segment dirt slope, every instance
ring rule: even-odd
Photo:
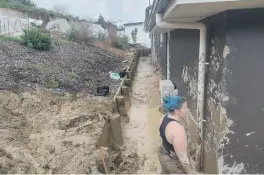
[[[101,133],[106,120],[111,114],[111,101],[104,98],[83,96],[77,98],[70,95],[58,95],[47,92],[43,92],[31,93],[27,92],[19,94],[8,92],[0,92],[0,171],[3,173],[34,173],[56,173],[65,174],[76,173],[81,174],[86,173],[90,173],[97,168],[97,163],[100,159],[100,155],[96,148],[96,143]]]
[[[122,63],[123,60],[118,61],[118,60],[100,55],[98,52],[107,53],[98,48],[85,46],[75,43],[62,43],[48,52],[38,51],[22,46],[17,43],[10,41],[0,41],[0,90],[20,91],[27,90],[29,85],[35,87],[40,86],[44,87],[69,91],[78,91],[85,90],[93,94],[97,86],[102,86],[106,85],[111,87],[114,93],[118,85],[117,81],[109,78],[109,71],[119,71],[128,66],[128,63]]]
[[[102,132],[103,127],[112,113],[112,102],[111,97],[96,97],[92,95],[95,91],[96,87],[106,85],[110,86],[112,94],[116,92],[116,90],[120,83],[119,81],[110,79],[109,71],[119,71],[128,66],[128,63],[100,55],[96,52],[105,52],[97,48],[84,46],[72,43],[62,43],[49,52],[38,51],[28,48],[22,46],[17,43],[9,41],[0,41],[0,173],[19,174],[53,173],[58,174],[81,174],[98,173],[97,167],[100,160],[100,155],[96,147],[97,142]]]

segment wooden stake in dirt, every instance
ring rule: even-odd
[[[127,71],[127,75],[129,79],[133,79],[133,76],[132,71]]]
[[[132,63],[131,65],[131,69],[134,74],[136,70],[136,65],[135,67],[136,63]]]
[[[132,92],[132,83],[131,79],[125,79],[124,81],[125,83],[125,87],[126,85],[129,89],[129,92]]]
[[[124,97],[125,101],[125,106],[127,111],[128,111],[131,105],[130,100],[130,95],[129,88],[126,86],[122,86],[121,88],[121,92]]]
[[[123,138],[121,126],[121,116],[118,114],[114,114],[114,115],[110,117],[111,129],[111,133],[113,140],[115,146],[120,147],[122,144],[123,146]]]
[[[111,124],[110,123],[106,123],[103,128],[102,133],[96,145],[97,148],[104,147],[109,147],[110,137]]]
[[[127,112],[125,106],[125,100],[123,96],[118,96],[116,97],[118,108],[119,113],[121,116],[125,116],[126,117],[127,116]]]
[[[101,147],[100,150],[101,159],[103,163],[104,169],[106,173],[107,175],[108,173],[108,171],[106,166],[104,154],[104,153],[109,149],[105,147]]]

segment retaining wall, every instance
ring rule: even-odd
[[[130,109],[131,103],[130,98],[132,94],[132,87],[133,83],[140,57],[147,56],[150,54],[150,49],[141,49],[134,52],[134,55],[131,63],[128,67],[126,72],[127,72],[126,76],[122,80],[116,93],[112,100],[113,104],[113,114],[106,123],[103,129],[101,136],[98,141],[97,144],[97,148],[103,148],[101,147],[112,148],[120,148],[123,144],[123,138],[121,124],[121,117],[122,117],[126,118],[129,122],[128,110]],[[110,172],[111,148],[110,150],[109,155],[105,157],[105,161],[108,172]],[[100,166],[99,164],[100,169],[105,173],[103,166],[103,164],[101,164]]]

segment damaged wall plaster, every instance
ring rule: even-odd
[[[224,71],[226,68],[226,62],[224,61],[230,53],[229,47],[225,45],[221,54],[220,49],[215,47],[215,40],[211,40],[211,53],[209,57],[210,66],[208,72],[208,81],[207,104],[207,116],[205,137],[205,156],[207,156],[206,154],[215,154],[215,158],[217,159],[217,173],[224,174],[236,174],[241,173],[244,169],[244,163],[236,163],[236,162],[231,165],[226,164],[224,160],[224,156],[232,156],[230,155],[224,155],[223,150],[225,149],[226,145],[230,144],[230,134],[235,134],[230,128],[234,123],[228,116],[226,109],[226,104],[228,104],[230,98],[228,93],[226,89],[227,84],[225,78],[230,71]],[[219,78],[219,74],[223,76]],[[222,55],[224,59],[220,56]]]
[[[191,113],[191,118],[192,116],[194,120],[197,121],[196,111],[197,107],[197,99],[198,81],[198,62],[195,62],[188,65],[184,66],[183,65],[182,74],[182,78],[186,88],[186,96],[190,97],[189,98],[189,103],[188,103]]]

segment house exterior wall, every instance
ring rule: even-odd
[[[226,13],[221,13],[205,20],[207,27],[207,36],[208,54],[207,61],[209,64],[206,70],[206,75],[205,112],[205,119],[206,121],[204,131],[204,160],[203,164],[204,172],[210,174],[215,174],[222,170],[224,166],[222,150],[224,149],[224,142],[226,135],[230,132],[229,128],[231,123],[226,114],[226,106],[225,101],[227,93],[226,90],[226,77],[223,71],[226,70],[226,63],[224,57],[226,57],[227,51],[224,54],[226,35]]]
[[[0,35],[13,36],[21,36],[23,33],[23,29],[28,29],[31,25],[31,23],[34,23],[38,25],[42,25],[43,22],[44,21],[31,18],[28,18],[27,13],[20,12],[15,10],[12,10],[4,8],[0,8]]]
[[[117,33],[117,35],[121,37],[124,36],[125,36],[125,30],[118,30]]]
[[[180,96],[185,96],[190,110],[190,114],[186,120],[182,121],[183,123],[188,129],[190,137],[189,147],[190,159],[192,161],[194,161],[195,155],[195,151],[199,146],[198,124],[196,119],[197,89],[198,75],[199,41],[199,30],[188,30],[178,29],[170,32],[169,52],[170,58],[169,57],[170,71],[170,79],[177,87]]]
[[[152,57],[152,62],[160,68],[162,72],[162,77],[163,79],[167,79],[167,34],[165,33],[163,34],[153,34],[152,37],[152,45],[151,49]],[[163,39],[161,39],[161,35],[163,35]]]
[[[159,57],[159,61],[158,59],[159,63],[158,61],[160,67],[162,71],[163,78],[166,79],[167,77],[167,33],[163,33],[165,34],[158,35],[158,41],[159,41],[156,45],[157,50]]]
[[[208,59],[209,65],[207,75],[206,114],[205,141],[204,168],[204,173],[236,173],[234,174],[245,173],[253,174],[260,173],[264,173],[264,163],[262,160],[264,153],[262,149],[264,148],[263,124],[264,120],[263,116],[264,92],[263,94],[264,82],[263,78],[264,72],[263,66],[264,62],[262,58],[264,54],[264,22],[261,20],[264,16],[264,9],[249,9],[247,10],[236,10],[224,12],[207,19],[204,21],[208,27],[209,55]]]
[[[133,39],[132,38],[131,33],[136,27],[138,31],[137,36],[137,43],[143,44],[144,45],[149,48],[150,48],[151,43],[149,33],[144,32],[144,24],[142,23],[143,24],[128,25],[124,25],[125,31],[125,35],[129,37],[129,43],[133,43]]]
[[[195,116],[196,110],[196,105],[197,99],[196,95],[197,91],[198,73],[198,66],[199,44],[199,30],[187,30],[179,29],[170,32],[170,80],[177,85],[178,90],[180,95],[185,96],[191,110],[192,115]]]
[[[264,120],[264,95],[263,91],[264,87],[264,81],[263,77],[264,73],[264,59],[262,58],[264,54],[264,20],[264,9],[250,9],[246,10],[235,10],[223,12],[203,20],[207,27],[207,61],[209,64],[206,68],[206,72],[205,117],[206,121],[204,131],[204,135],[203,172],[207,174],[226,173],[232,174],[247,173],[264,173],[264,163],[262,159],[264,156],[264,137],[262,133]],[[192,141],[191,150],[197,148],[197,134],[196,111],[196,104],[199,43],[199,32],[195,30],[186,30],[179,29],[170,32],[169,53],[170,57],[169,61],[170,67],[170,78],[177,86],[180,95],[186,96],[191,114],[186,123],[185,123],[190,132]]]

